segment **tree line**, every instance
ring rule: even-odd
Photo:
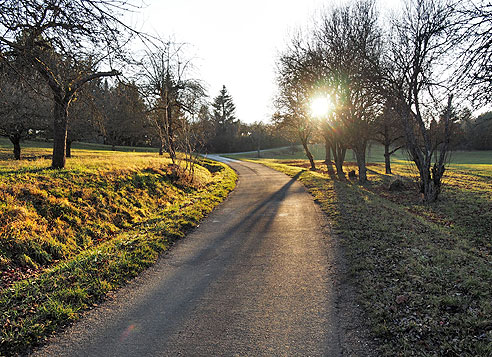
[[[166,152],[174,163],[179,151],[192,156],[196,151],[224,152],[255,150],[259,147],[272,147],[287,143],[272,126],[260,123],[246,124],[236,118],[234,102],[225,86],[211,103],[201,80],[193,78],[193,61],[186,57],[185,44],[167,41],[135,30],[123,22],[124,15],[140,9],[133,2],[118,0],[7,0],[0,3],[0,135],[8,137],[14,146],[14,158],[21,159],[20,141],[26,138],[40,138],[53,140],[52,168],[64,168],[67,157],[71,157],[71,144],[76,141],[98,142],[110,145],[147,146],[159,147],[160,154]],[[135,41],[144,45],[143,54],[132,51]]]
[[[391,173],[390,156],[402,147],[406,150],[418,171],[421,192],[425,201],[432,202],[438,197],[449,153],[453,148],[470,149],[490,149],[490,123],[490,112],[474,119],[465,103],[470,103],[476,109],[491,103],[492,83],[492,6],[486,2],[441,0],[407,0],[401,12],[383,20],[373,0],[364,0],[326,9],[308,32],[300,32],[292,37],[287,47],[280,55],[277,62],[278,93],[274,121],[279,125],[287,128],[301,141],[313,170],[317,167],[308,146],[309,142],[323,140],[326,148],[326,162],[330,171],[333,164],[339,178],[344,179],[343,164],[347,150],[352,148],[357,162],[359,182],[367,182],[366,153],[369,141],[376,140],[385,146],[386,172]],[[319,98],[325,98],[328,108],[324,114],[315,113],[313,106]]]

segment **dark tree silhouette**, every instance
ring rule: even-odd
[[[94,141],[98,135],[101,122],[100,117],[101,108],[98,107],[98,95],[103,93],[100,90],[98,81],[94,80],[89,83],[78,91],[71,104],[69,113],[67,134],[66,147],[66,157],[69,158],[73,156],[71,150],[73,142],[78,141]]]
[[[373,120],[381,110],[381,100],[378,88],[380,60],[382,48],[381,32],[377,24],[378,18],[374,1],[366,0],[339,7],[326,12],[322,18],[321,25],[315,32],[316,44],[316,55],[319,59],[319,70],[324,86],[328,88],[336,105],[336,112],[343,128],[345,146],[351,147],[356,155],[359,174],[359,180],[362,184],[367,181],[366,166],[366,150],[370,134],[370,128]]]
[[[54,136],[52,168],[61,168],[65,167],[65,154],[68,123],[68,109],[77,90],[86,83],[97,78],[119,75],[119,71],[111,67],[121,56],[123,47],[135,33],[121,22],[120,15],[130,11],[132,6],[124,0],[8,0],[0,2],[0,52],[10,53],[35,68],[40,74],[51,90],[54,101],[53,117],[54,121]],[[97,65],[104,63],[109,66],[107,70],[97,70]],[[89,59],[92,64],[87,72],[87,65],[80,66],[81,61],[86,63]],[[71,71],[65,71],[68,66]]]
[[[289,128],[293,133],[299,139],[310,162],[311,170],[315,170],[316,167],[313,156],[308,145],[316,131],[318,125],[313,120],[310,113],[309,106],[313,90],[318,79],[317,69],[319,69],[313,61],[312,54],[308,44],[304,42],[299,34],[292,39],[289,47],[280,57],[277,63],[277,82],[279,89],[279,93],[276,99],[275,103],[277,110],[273,118],[280,127]]]
[[[464,89],[471,92],[471,99],[477,104],[486,105],[492,101],[492,3],[484,1],[467,1],[460,11],[459,27],[460,37],[463,42],[461,54],[462,64],[456,73],[457,85],[462,87],[463,81],[467,85]]]
[[[52,106],[47,89],[40,80],[39,75],[31,69],[18,63],[18,61],[11,60],[7,62],[0,62],[0,136],[8,137],[13,145],[14,159],[21,160],[21,140],[35,136],[38,131],[45,131],[49,125],[48,120]],[[19,79],[20,72],[24,78],[29,78],[29,82]]]
[[[146,107],[143,99],[140,94],[139,89],[134,83],[128,83],[118,82],[114,88],[104,88],[104,98],[98,98],[102,102],[100,106],[102,110],[102,119],[100,127],[106,143],[111,145],[114,151],[117,145],[121,145],[134,146],[138,144],[144,144],[146,140],[142,140],[146,132],[145,123],[146,125]]]
[[[378,116],[375,119],[372,126],[374,140],[378,142],[384,146],[385,170],[385,174],[392,174],[391,167],[391,155],[392,155],[404,147],[404,131],[399,117],[394,108],[389,101],[386,101],[383,112]]]
[[[452,92],[447,89],[451,79],[442,75],[437,77],[438,67],[445,63],[452,47],[456,42],[457,33],[453,26],[454,8],[448,2],[429,0],[410,0],[403,16],[394,21],[392,42],[390,46],[388,63],[391,69],[388,79],[388,93],[404,126],[407,149],[418,170],[420,181],[420,188],[424,202],[431,202],[436,200],[441,190],[441,182],[445,169],[452,130]],[[431,119],[435,117],[435,110],[446,113],[441,117],[443,129],[441,138],[435,139],[432,134]],[[447,97],[447,104],[443,105],[444,97]],[[434,111],[428,110],[433,107]]]
[[[224,84],[221,90],[220,89],[219,95],[215,97],[212,106],[212,118],[215,129],[215,137],[213,141],[213,146],[216,152],[231,152],[233,147],[233,142],[238,130],[238,121],[235,112],[236,108],[232,98],[228,92]]]

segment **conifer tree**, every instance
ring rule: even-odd
[[[213,141],[213,147],[216,152],[232,152],[234,145],[234,139],[236,136],[238,129],[239,123],[235,115],[235,105],[231,96],[224,85],[219,94],[214,100],[212,105],[213,109],[213,117],[215,132],[215,137]]]

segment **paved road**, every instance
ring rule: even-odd
[[[236,190],[191,234],[162,257],[155,266],[117,293],[99,308],[94,310],[40,351],[37,355],[104,356],[284,356],[341,356],[341,334],[336,305],[334,256],[330,248],[330,238],[324,234],[321,227],[326,223],[303,186],[290,177],[257,164],[227,160],[229,165],[237,171],[240,177]]]

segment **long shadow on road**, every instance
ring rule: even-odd
[[[262,240],[268,233],[289,190],[302,172],[299,172],[279,189],[250,208],[239,207],[240,214],[228,214],[218,210],[198,229],[193,234],[192,239],[207,239],[198,250],[193,249],[177,254],[172,253],[163,261],[167,266],[166,273],[155,282],[152,287],[139,297],[124,311],[114,316],[109,316],[99,331],[86,338],[71,355],[156,355],[172,334],[176,332],[182,323],[195,307],[198,300],[203,297],[211,284],[218,279],[232,266],[242,259],[246,259],[258,249]],[[226,224],[213,223],[210,219],[219,219]],[[226,229],[218,234],[218,229]]]

